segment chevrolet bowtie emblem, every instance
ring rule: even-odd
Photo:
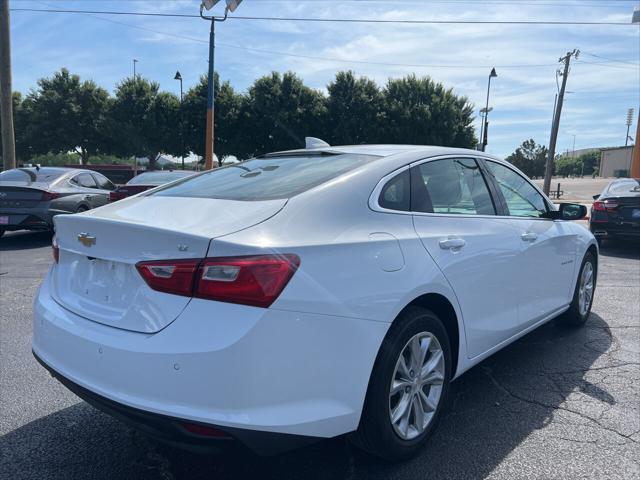
[[[96,237],[91,235],[87,233],[79,233],[77,237],[78,241],[84,245],[86,247],[90,247],[96,243]]]

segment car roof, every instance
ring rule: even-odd
[[[47,172],[54,173],[58,172],[62,175],[67,174],[85,172],[98,173],[94,171],[89,169],[83,169],[64,167],[57,167],[43,166],[41,167],[18,167],[17,170],[28,170],[36,172]]]
[[[403,153],[414,153],[417,155],[426,157],[431,156],[454,154],[476,154],[483,153],[476,150],[449,147],[418,145],[394,144],[373,144],[371,145],[354,145],[332,146],[304,149],[298,149],[271,153],[266,156],[273,156],[312,153],[319,154],[323,153],[330,154],[354,154],[373,155],[385,157]]]

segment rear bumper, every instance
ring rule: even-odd
[[[371,370],[380,345],[389,325],[375,321],[250,307],[193,299],[175,322],[154,334],[137,333],[99,324],[68,311],[55,302],[50,294],[48,275],[34,301],[34,333],[32,347],[34,353],[56,376],[113,406],[157,416],[215,426],[260,452],[246,430],[258,437],[275,434],[290,436],[284,443],[307,442],[309,437],[332,437],[355,430],[358,425]]]
[[[53,228],[53,218],[56,214],[63,213],[69,213],[64,211],[45,209],[35,209],[28,209],[14,210],[8,209],[0,210],[0,216],[8,216],[9,224],[0,224],[0,229],[7,231],[24,230],[49,230]]]
[[[592,222],[590,225],[590,229],[594,236],[598,238],[617,238],[636,239],[640,239],[640,222],[636,222],[622,225],[608,222]]]
[[[191,433],[185,426],[185,419],[161,415],[130,407],[99,395],[75,383],[62,375],[47,364],[33,351],[34,358],[55,378],[76,395],[97,409],[164,443],[184,449],[200,453],[219,453],[231,444],[239,442],[261,455],[271,455],[319,441],[317,437],[271,433],[210,425],[197,422],[186,422],[192,425],[199,425],[210,428],[214,428],[220,432],[221,436],[201,435]]]

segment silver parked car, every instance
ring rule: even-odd
[[[104,205],[109,202],[109,194],[116,186],[104,176],[91,170],[53,167],[14,168],[0,173],[0,237],[5,231],[20,230],[50,230],[53,226],[53,217],[60,213],[77,213]]]

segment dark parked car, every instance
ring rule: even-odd
[[[145,172],[133,177],[130,181],[111,192],[110,197],[110,201],[116,201],[134,195],[152,188],[194,175],[196,172],[192,171],[176,170],[168,170],[166,171],[157,171]]]
[[[50,167],[35,167],[11,169],[0,173],[0,237],[5,231],[22,230],[50,230],[53,226],[53,216],[62,213],[76,213],[85,211],[108,203],[109,194],[116,186],[104,176],[91,170]]]
[[[614,180],[606,187],[602,193],[593,197],[595,201],[592,206],[590,218],[590,229],[600,244],[605,239],[619,238],[636,241],[640,241],[640,179],[623,178]]]

